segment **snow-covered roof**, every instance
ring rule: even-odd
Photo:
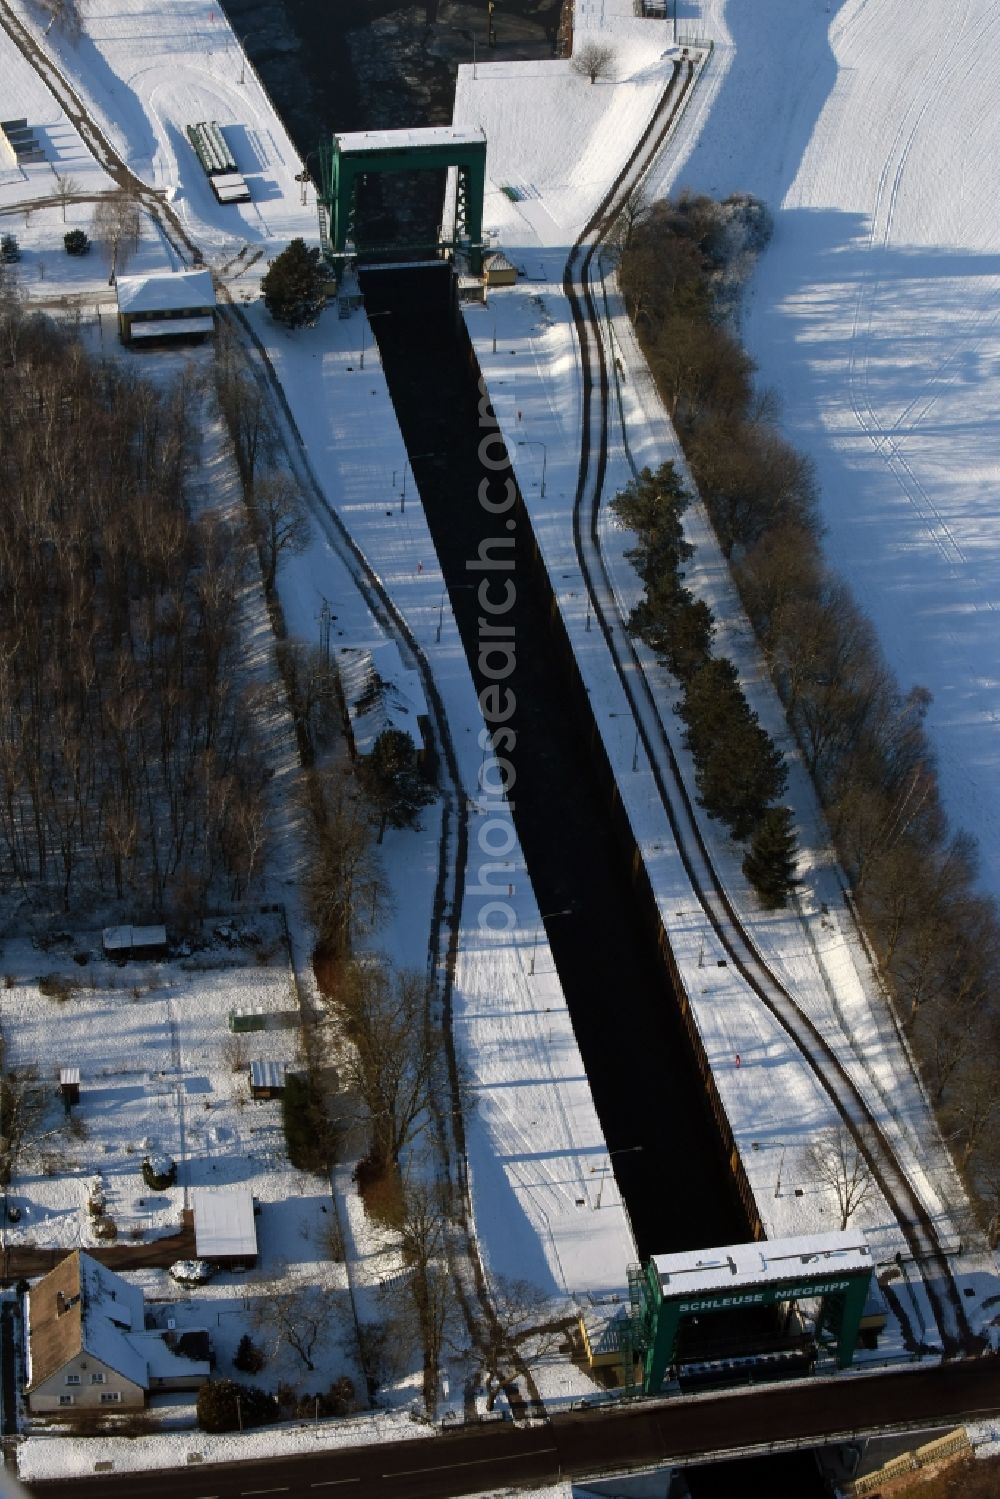
[[[250,1064],[250,1077],[251,1087],[255,1089],[269,1089],[284,1088],[286,1079],[286,1065],[283,1061],[267,1060],[252,1060]]]
[[[489,272],[517,271],[515,267],[502,251],[495,251],[485,256],[483,260],[483,269]]]
[[[80,1081],[80,1071],[79,1067],[66,1067],[60,1069],[59,1080],[61,1085],[79,1085]]]
[[[192,1194],[197,1257],[210,1261],[257,1256],[257,1247],[252,1192],[249,1186],[237,1186],[223,1189],[209,1188],[193,1189]]]
[[[106,952],[129,950],[165,946],[167,941],[166,926],[125,926],[107,927],[102,934],[103,947]]]
[[[188,309],[216,306],[216,300],[210,270],[196,270],[169,274],[163,272],[117,277],[116,290],[119,311],[132,314],[157,311],[182,311]]]
[[[144,1330],[144,1297],[141,1291],[82,1251],[74,1251],[36,1284],[29,1294],[29,1388],[35,1387],[84,1352],[142,1388],[146,1382],[146,1364],[141,1354],[129,1343],[126,1333]]]
[[[793,1237],[652,1256],[664,1292],[673,1295],[817,1277],[826,1274],[846,1274],[873,1270],[872,1254],[861,1231],[846,1231]]]
[[[418,672],[405,668],[396,643],[387,641],[376,645],[359,648],[345,647],[337,652],[337,666],[357,753],[362,756],[370,753],[379,735],[394,728],[408,733],[417,749],[423,746],[423,736],[417,720],[428,712]]]
[[[166,1341],[163,1333],[158,1331],[145,1331],[129,1336],[127,1340],[144,1363],[150,1379],[163,1379],[197,1375],[210,1376],[211,1364],[207,1361],[191,1358],[180,1352],[175,1351]]]
[[[459,146],[485,144],[485,136],[480,128],[464,129],[449,125],[391,130],[387,129],[336,134],[335,139],[340,152],[355,152],[395,150],[421,146]]]

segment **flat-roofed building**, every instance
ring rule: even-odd
[[[203,337],[215,332],[216,300],[211,273],[206,269],[177,273],[157,273],[118,277],[116,283],[120,339],[124,344],[131,344],[171,337]]]
[[[253,1268],[258,1255],[252,1190],[247,1186],[234,1186],[223,1188],[199,1188],[191,1190],[197,1259],[232,1268]]]

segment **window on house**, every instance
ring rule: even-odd
[[[90,1379],[91,1385],[100,1385],[105,1383],[105,1374],[102,1372],[91,1373]]]
[[[69,1386],[77,1386],[81,1384],[81,1376],[78,1374],[71,1374],[73,1373],[65,1375],[65,1384]]]
[[[117,1391],[111,1391],[102,1393],[100,1398],[101,1404],[120,1403],[121,1399],[121,1392]]]
[[[74,1404],[74,1395],[62,1394],[59,1397],[59,1402],[60,1406],[68,1406]]]

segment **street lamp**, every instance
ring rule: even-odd
[[[545,488],[547,457],[547,446],[544,441],[533,439],[517,440],[517,446],[527,446],[534,445],[541,446],[543,450],[542,475],[541,476],[540,497],[544,498],[545,494]]]
[[[636,724],[631,768],[632,772],[636,772],[638,768],[638,761],[639,743],[640,731]],[[634,716],[630,713],[613,711],[609,713],[609,717],[615,718],[620,717],[625,717],[630,718]]]
[[[644,1148],[641,1144],[631,1147],[625,1147],[608,1152],[608,1165],[590,1167],[591,1173],[600,1173],[600,1179],[595,1210],[599,1210],[601,1206],[603,1186],[609,1174],[613,1174],[613,1169],[610,1163],[615,1156],[624,1154],[641,1152]]]
[[[241,86],[245,84],[245,70],[247,58],[246,47],[248,41],[255,36],[259,36],[259,31],[255,29],[238,38],[241,52],[241,70],[238,82]]]
[[[783,1168],[787,1144],[783,1144],[781,1148],[781,1154],[778,1168],[774,1195],[776,1199],[780,1197],[781,1193],[781,1176]]]
[[[537,946],[539,932],[543,924],[549,920],[572,914],[574,908],[566,908],[562,910],[541,915],[535,927],[529,966],[529,975],[534,975]]]

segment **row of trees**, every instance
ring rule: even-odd
[[[242,537],[210,515],[194,514],[187,495],[195,462],[194,415],[198,392],[191,376],[156,389],[122,367],[91,360],[78,340],[8,298],[0,306],[0,481],[6,499],[0,540],[0,842],[3,878],[37,900],[58,896],[67,911],[83,894],[120,897],[155,912],[190,910],[222,878],[238,897],[259,874],[265,843],[264,766],[258,749],[255,703],[240,687],[240,603],[247,553]]]
[[[930,694],[920,687],[902,690],[887,666],[870,623],[822,554],[815,478],[810,465],[778,433],[776,401],[753,387],[753,364],[726,326],[750,259],[767,240],[767,214],[745,198],[717,205],[706,199],[684,198],[633,214],[620,237],[620,273],[625,299],[725,553],[807,765],[819,790],[850,887],[943,1124],[995,1240],[1000,1232],[1000,923],[995,904],[978,892],[974,839],[950,828],[942,807],[934,759],[924,727]]]
[[[783,906],[794,883],[795,843],[790,810],[774,804],[784,792],[787,774],[782,757],[747,702],[732,661],[710,655],[714,624],[711,609],[684,585],[682,567],[694,550],[684,538],[683,516],[690,499],[672,463],[667,462],[654,475],[646,468],[613,500],[612,509],[619,523],[636,534],[638,545],[628,554],[644,583],[644,595],[630,616],[630,628],[648,643],[679,680],[684,694],[678,708],[695,765],[699,798],[710,815],[722,821],[736,840],[754,838],[743,867],[766,905]]]

